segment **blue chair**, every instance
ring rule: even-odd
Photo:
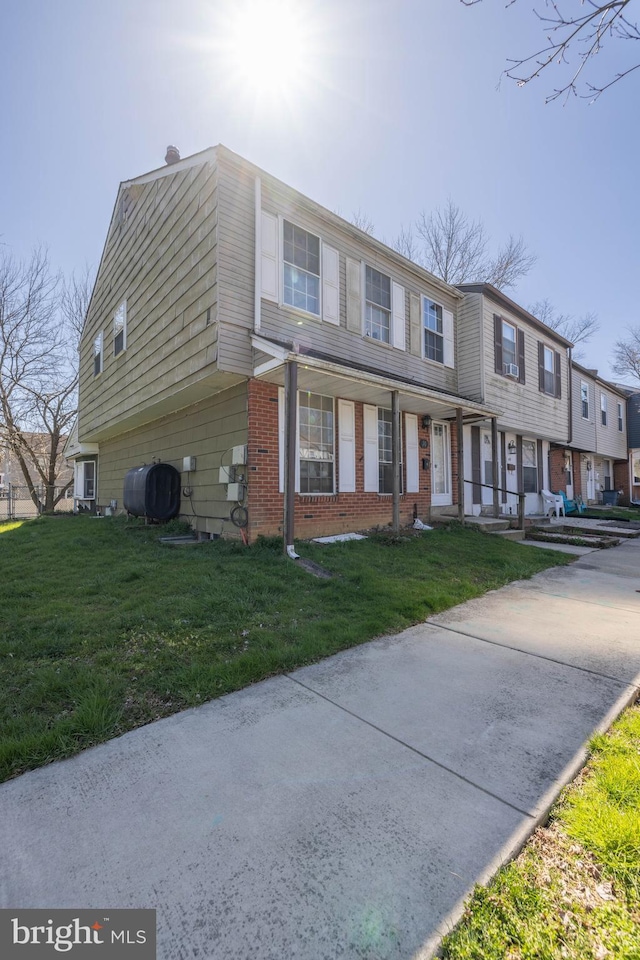
[[[564,491],[560,490],[559,493],[563,499],[565,514],[565,516],[576,513],[581,515],[585,510],[585,506],[580,496],[573,499],[568,499]]]

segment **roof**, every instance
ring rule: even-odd
[[[480,293],[490,298],[504,309],[508,310],[538,329],[548,337],[552,338],[566,347],[572,347],[574,344],[530,313],[491,284],[487,283],[480,283],[476,284],[459,284],[457,288],[465,293]]]
[[[587,368],[574,361],[571,366],[581,374],[597,381],[621,396],[626,399],[630,393],[640,391],[637,387],[635,391],[630,388],[614,384],[599,376],[596,370]]]

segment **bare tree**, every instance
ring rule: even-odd
[[[629,328],[629,339],[625,340],[618,340],[615,345],[613,359],[613,368],[616,373],[622,376],[630,375],[640,382],[640,327],[637,326]]]
[[[368,215],[359,208],[359,209],[353,212],[351,218],[351,223],[359,229],[369,235],[374,236],[375,225]]]
[[[504,74],[522,87],[554,65],[564,69],[567,79],[546,98],[545,103],[573,95],[595,100],[606,90],[639,68],[640,62],[631,62],[602,82],[592,82],[586,78],[596,56],[607,42],[614,40],[640,40],[640,25],[627,17],[632,0],[612,0],[606,3],[598,3],[591,0],[544,0],[543,13],[534,7],[533,12],[544,32],[545,40],[535,52],[523,58],[509,60]],[[460,0],[466,6],[473,6],[483,0]],[[518,0],[509,0],[505,6],[513,6]],[[566,14],[567,7],[573,7],[573,13]]]
[[[422,213],[416,225],[416,231],[423,243],[417,259],[427,269],[449,283],[458,284],[473,282],[488,282],[501,289],[511,287],[529,271],[537,259],[528,250],[522,238],[515,238],[511,236],[494,257],[489,253],[490,239],[482,222],[470,220],[454,202],[449,198],[445,206],[438,208],[431,214]]]
[[[545,298],[529,306],[528,310],[538,319],[580,348],[573,351],[574,358],[579,360],[583,355],[580,345],[586,343],[599,329],[599,321],[597,315],[593,312],[589,312],[579,317],[570,314],[558,313],[549,299]]]
[[[401,225],[400,231],[397,237],[390,245],[399,253],[408,259],[417,263],[421,262],[419,247],[414,234],[413,226],[411,224],[407,227]]]
[[[60,308],[67,326],[75,334],[76,344],[79,343],[94,284],[94,275],[87,263],[84,267],[78,275],[74,272],[70,277],[62,282],[60,298]]]
[[[19,465],[31,498],[40,511],[52,510],[71,484],[56,492],[56,483],[62,464],[63,440],[76,414],[77,362],[75,323],[70,323],[61,307],[61,277],[51,271],[46,251],[36,248],[27,262],[16,261],[9,253],[0,252],[0,443],[7,448]]]

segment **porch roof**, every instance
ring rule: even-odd
[[[284,369],[287,361],[298,362],[298,389],[384,407],[390,406],[389,392],[398,390],[401,410],[415,412],[418,405],[422,414],[427,414],[436,419],[453,419],[459,407],[466,419],[480,420],[500,415],[500,411],[491,410],[473,400],[423,385],[412,379],[395,377],[385,371],[360,365],[313,350],[308,350],[259,335],[252,335],[252,344],[257,354],[267,358],[255,364],[254,376],[282,386],[284,382]]]

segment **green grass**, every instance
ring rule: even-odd
[[[553,810],[549,826],[539,829],[517,859],[499,872],[487,888],[478,887],[468,903],[462,921],[443,943],[444,960],[583,960],[611,958],[640,959],[640,704],[628,709],[607,735],[598,735],[591,743],[592,756],[585,770],[564,792]]]
[[[608,506],[610,507],[595,509],[587,508],[580,516],[593,519],[620,519],[637,522],[640,521],[640,508],[634,507],[618,507]],[[578,516],[578,513],[570,515],[569,519]]]
[[[379,536],[330,546],[302,543],[299,551],[335,574],[329,581],[313,577],[283,556],[281,540],[265,540],[248,549],[239,543],[219,540],[188,547],[167,547],[157,541],[163,529],[136,522],[80,517],[41,517],[21,524],[0,524],[0,780],[72,753],[137,726],[386,633],[392,633],[458,603],[568,559],[543,550],[534,550],[468,529],[451,528],[403,538]]]

